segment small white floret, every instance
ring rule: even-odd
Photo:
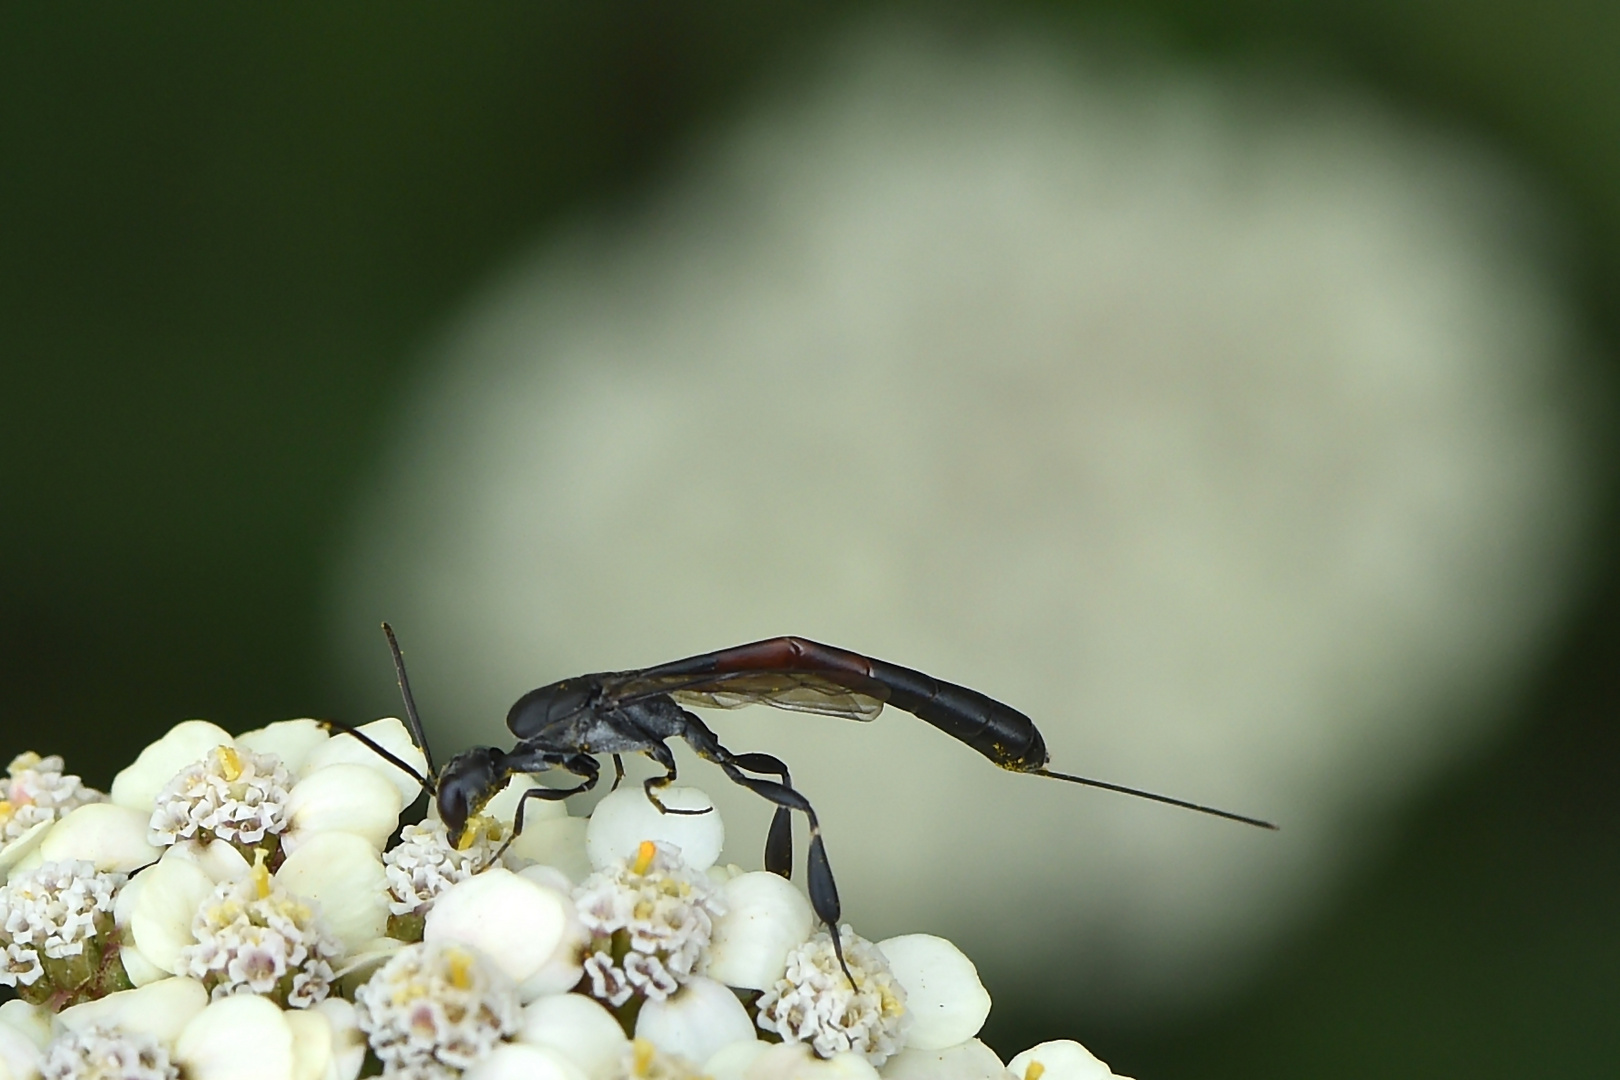
[[[977,1035],[989,1013],[992,1002],[971,961],[949,940],[924,933],[891,938],[877,943],[897,981],[906,989],[906,1005],[913,1019],[906,1040],[906,1047],[928,1050],[942,1049],[966,1042]]]
[[[202,758],[182,766],[157,793],[152,804],[149,841],[163,847],[187,839],[210,840],[216,838],[248,849],[261,844],[267,836],[279,833],[286,829],[288,790],[292,783],[290,774],[278,757],[242,750],[228,744],[211,748]]]
[[[722,885],[721,892],[727,911],[715,921],[705,973],[729,986],[765,990],[783,976],[789,951],[808,940],[816,919],[808,899],[785,878],[770,872],[753,872],[731,877]]]
[[[102,973],[102,950],[91,945],[113,931],[115,895],[125,880],[123,875],[99,873],[89,861],[47,862],[33,869],[14,871],[0,890],[0,985],[39,991],[75,991]]]
[[[757,1024],[763,1030],[780,1035],[786,1043],[809,1043],[820,1057],[830,1058],[846,1051],[861,1055],[877,1067],[902,1047],[910,1021],[906,993],[889,968],[888,962],[874,944],[855,934],[847,925],[841,928],[841,946],[850,971],[848,977],[840,966],[829,934],[819,933],[789,954],[784,976],[759,998]]]
[[[1094,1080],[1107,1080],[1114,1075],[1108,1066],[1093,1055],[1082,1045],[1072,1040],[1056,1040],[1039,1044],[1016,1055],[1008,1064],[1009,1071],[1019,1080]],[[1031,1071],[1034,1064],[1040,1067],[1038,1071]]]
[[[499,843],[483,831],[471,834],[471,841],[463,848],[450,844],[446,827],[434,817],[417,824],[407,825],[401,831],[400,841],[382,856],[388,884],[390,914],[395,917],[424,918],[439,895],[456,883],[466,880],[490,864]]]
[[[521,1028],[517,1036],[518,1041],[550,1049],[571,1061],[593,1080],[607,1080],[622,1058],[629,1041],[616,1018],[594,999],[579,993],[559,993],[538,998],[524,1007]]]
[[[358,1023],[368,1036],[373,1051],[389,1070],[470,1068],[516,1030],[521,1013],[514,985],[501,969],[477,951],[464,945],[423,943],[403,949],[354,994]]]
[[[15,1080],[30,1080],[36,1076],[42,1055],[42,1045],[34,1036],[34,1032],[6,1022],[0,1022],[0,1076],[6,1076]],[[6,1002],[9,1006],[15,1002]]]
[[[658,798],[667,808],[708,811],[700,814],[662,814],[639,785],[628,785],[606,795],[592,812],[586,831],[586,852],[593,866],[600,870],[635,857],[642,842],[651,841],[680,849],[682,861],[693,870],[703,871],[715,863],[724,844],[724,827],[710,797],[697,788],[671,786],[657,791]]]
[[[695,977],[688,980],[676,994],[662,1000],[647,1000],[639,1011],[635,1027],[635,1037],[646,1039],[666,1051],[697,1062],[705,1061],[726,1045],[755,1037],[754,1025],[735,993],[728,987],[710,978]]]

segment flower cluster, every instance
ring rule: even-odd
[[[457,848],[436,818],[398,827],[420,781],[349,736],[331,736],[315,721],[288,721],[234,738],[212,725],[190,720],[149,746],[103,797],[63,773],[61,759],[24,754],[12,763],[0,839],[0,980],[22,998],[0,1006],[0,1080],[354,1080],[363,1074],[403,1080],[878,1080],[1091,1080],[1112,1074],[1074,1042],[1039,1045],[1005,1064],[976,1037],[991,1004],[972,964],[947,940],[918,934],[871,942],[840,926],[842,962],[802,891],[776,874],[718,865],[725,831],[708,797],[696,789],[664,788],[660,801],[687,814],[665,815],[635,786],[607,794],[588,819],[572,818],[557,800],[529,801],[522,832],[513,836],[515,809],[532,780],[520,778],[484,806],[475,831]],[[426,764],[397,719],[365,726],[364,735],[420,771]]]

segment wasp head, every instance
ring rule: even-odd
[[[441,821],[445,824],[451,845],[461,847],[468,823],[505,784],[512,774],[506,763],[506,754],[494,747],[475,747],[455,756],[443,768],[437,782],[437,807]]]

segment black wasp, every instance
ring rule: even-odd
[[[537,774],[560,768],[581,780],[572,788],[533,787],[519,801],[512,835],[522,831],[523,808],[529,799],[561,800],[594,788],[600,776],[599,755],[612,756],[618,780],[623,778],[622,754],[644,753],[666,771],[643,782],[647,796],[662,813],[703,813],[664,807],[657,793],[676,779],[676,763],[666,740],[678,737],[736,782],[776,805],[764,855],[765,869],[788,877],[793,859],[791,812],[801,811],[809,822],[808,889],[814,912],[827,926],[842,965],[838,926],[840,903],[814,808],[792,785],[787,766],[771,754],[730,752],[702,720],[682,706],[733,708],[756,704],[870,722],[886,704],[907,711],[964,743],[1002,768],[1128,794],[1268,829],[1277,826],[1255,818],[1107,782],[1050,771],[1044,740],[1030,717],[983,694],[903,667],[797,637],[773,638],[637,670],[595,673],[559,681],[526,693],[508,710],[507,725],[519,742],[511,751],[481,746],[461,752],[435,772],[393,631],[384,623],[412,733],[428,761],[430,777],[418,777],[434,798],[452,843],[460,843],[469,820],[517,774]],[[352,732],[393,763],[414,773],[410,766],[357,732]]]

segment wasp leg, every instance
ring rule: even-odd
[[[664,776],[648,778],[644,783],[644,790],[648,799],[661,813],[688,816],[695,816],[712,812],[713,806],[699,809],[684,809],[666,806],[657,796],[655,789],[669,786],[677,777],[676,765],[672,752],[666,744],[653,740],[642,751],[667,770]]]
[[[547,764],[557,764],[582,779],[582,783],[571,789],[536,787],[526,790],[520,798],[515,811],[514,826],[511,834],[492,858],[490,865],[497,864],[522,831],[526,804],[531,798],[543,801],[562,801],[574,795],[589,791],[596,785],[599,775],[599,767],[594,759],[583,754]]]
[[[793,845],[791,809],[779,805],[774,814],[767,838],[764,854],[764,867],[768,871],[791,880],[793,858]],[[761,753],[731,754],[731,761],[740,768],[756,773],[775,773],[783,786],[792,789],[792,783],[786,764],[773,756]]]
[[[856,985],[843,955],[839,922],[841,905],[819,827],[818,817],[808,800],[785,782],[786,766],[764,754],[734,755],[720,744],[716,735],[697,718],[687,713],[683,737],[701,757],[718,765],[734,782],[755,792],[776,805],[779,813],[796,810],[805,814],[809,824],[811,837],[807,863],[808,890],[815,915],[827,926],[837,958],[852,987]],[[746,775],[743,762],[750,760],[758,766],[755,771],[767,771],[766,761],[772,762],[768,769],[775,772],[780,765],[784,783]]]
[[[622,756],[618,752],[611,755],[614,764],[615,774],[614,780],[610,791],[616,791],[624,779],[625,773]]]

